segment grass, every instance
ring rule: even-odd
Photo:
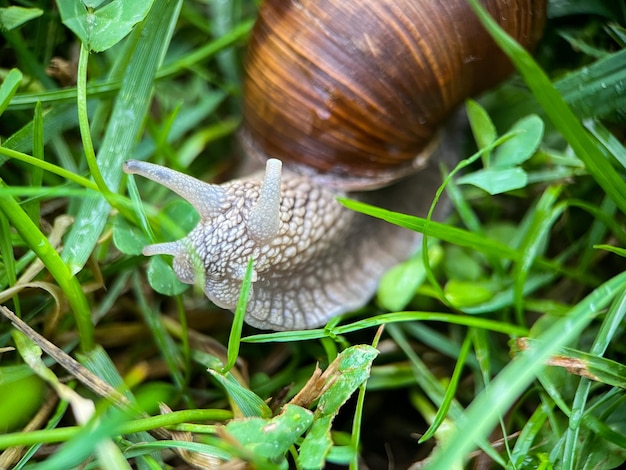
[[[147,159],[215,182],[227,179],[239,162],[235,133],[240,120],[241,64],[255,12],[253,1],[138,2],[110,27],[88,29],[85,15],[70,2],[58,1],[59,10],[75,19],[69,30],[45,1],[35,1],[12,17],[0,16],[5,45],[0,48],[0,303],[4,320],[0,328],[0,468],[112,468],[215,467],[223,460],[238,459],[258,468],[315,468],[331,464],[356,468],[406,468],[417,462],[435,470],[490,465],[496,468],[614,468],[626,462],[626,349],[625,199],[626,11],[619,1],[549,2],[550,19],[534,60],[491,26],[491,31],[519,70],[513,78],[466,107],[471,127],[461,165],[450,172],[444,188],[455,209],[445,223],[388,212],[346,199],[343,204],[425,234],[421,252],[388,274],[371,304],[315,330],[269,333],[242,326],[242,306],[235,317],[210,305],[200,293],[175,281],[165,260],[140,256],[144,244],[182,237],[197,221],[189,206],[150,182],[126,180],[120,165],[128,158]],[[97,7],[98,25],[106,25],[106,10],[120,6],[113,2]],[[68,73],[44,73],[54,56]]]

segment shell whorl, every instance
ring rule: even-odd
[[[242,141],[248,153],[264,160],[269,156],[281,159],[287,167],[344,190],[359,190],[379,187],[415,171],[434,150],[433,139],[437,131],[464,100],[493,86],[512,72],[512,65],[488,34],[464,0],[263,0],[250,41],[246,62],[243,99],[244,115]],[[497,22],[524,47],[532,48],[539,38],[545,21],[546,0],[482,0],[483,4]]]

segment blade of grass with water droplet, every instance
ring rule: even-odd
[[[143,127],[143,121],[152,97],[155,76],[171,38],[172,31],[182,2],[156,2],[148,14],[147,18],[129,37],[129,41],[135,41],[137,34],[140,38],[134,47],[127,50],[131,57],[101,146],[98,153],[98,164],[103,177],[110,189],[116,191],[122,178],[122,162],[131,155],[135,147],[137,138]],[[101,195],[82,199],[76,217],[75,224],[67,237],[63,257],[73,273],[80,271],[89,257],[108,218],[110,207]],[[127,60],[124,56],[118,60]]]

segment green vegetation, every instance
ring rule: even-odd
[[[242,326],[243,299],[235,317],[211,305],[199,292],[176,281],[166,258],[140,256],[144,244],[181,238],[198,220],[190,206],[151,182],[126,178],[121,165],[128,158],[146,159],[212,181],[228,179],[241,160],[235,133],[240,121],[241,65],[256,9],[253,1],[208,2],[200,0],[137,2],[85,2],[36,0],[15,6],[0,4],[0,291],[0,379],[0,468],[176,468],[186,463],[209,469],[234,458],[257,468],[317,468],[329,462],[353,468],[406,468],[418,462],[434,469],[462,468],[494,462],[497,468],[612,469],[626,462],[626,230],[626,113],[626,5],[612,0],[549,1],[549,23],[533,59],[482,17],[519,72],[503,85],[465,106],[470,124],[462,163],[446,169],[445,191],[455,207],[446,223],[397,214],[345,199],[342,204],[425,234],[420,253],[387,273],[376,298],[366,307],[315,330],[269,333]]]

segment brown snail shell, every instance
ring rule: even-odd
[[[261,6],[249,46],[244,87],[244,121],[242,136],[247,151],[264,159],[271,157],[280,159],[290,168],[318,178],[333,186],[350,190],[377,187],[411,172],[429,156],[437,129],[462,101],[493,86],[509,74],[513,67],[483,27],[465,0],[266,0]],[[482,3],[504,29],[525,47],[530,48],[538,41],[545,20],[546,0],[487,0]]]

